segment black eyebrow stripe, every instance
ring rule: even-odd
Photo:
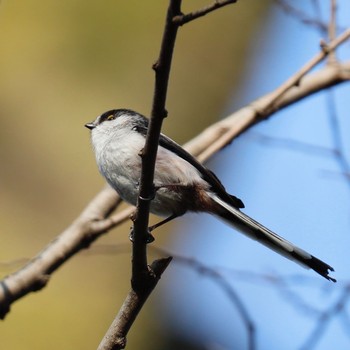
[[[106,120],[107,120],[107,118],[111,115],[115,115],[117,110],[110,110],[104,113],[100,116],[99,121],[100,124]]]

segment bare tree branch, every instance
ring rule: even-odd
[[[152,280],[152,284],[142,293],[136,292],[133,288],[128,294],[119,312],[99,345],[98,350],[115,350],[124,349],[126,345],[126,336],[141,309],[149,296],[157,284],[162,274],[173,259],[169,257],[163,259],[155,260],[150,267],[150,271],[154,274],[154,278]]]
[[[249,137],[254,139],[261,143],[269,145],[270,144],[275,147],[281,148],[283,147],[291,150],[312,153],[312,154],[330,157],[334,156],[335,149],[324,146],[318,145],[311,143],[284,137],[282,138],[277,137],[273,137],[252,131],[249,133]]]
[[[329,308],[320,315],[316,326],[313,331],[301,347],[300,349],[305,350],[310,350],[314,348],[320,340],[322,335],[324,334],[325,330],[332,318],[338,314],[343,311],[346,306],[347,302],[350,297],[350,285],[346,285],[342,293],[335,303]]]
[[[4,278],[0,283],[2,288],[0,288],[0,318],[4,318],[9,311],[12,303],[28,293],[42,289],[47,283],[52,273],[56,270],[71,257],[79,251],[88,248],[90,244],[100,236],[112,228],[128,219],[133,209],[132,207],[128,208],[117,214],[110,215],[113,211],[121,202],[116,193],[106,186],[90,203],[86,208],[74,222],[35,257],[19,270],[11,275]]]
[[[238,294],[235,290],[225,278],[217,269],[207,266],[195,259],[177,255],[171,254],[165,250],[154,246],[153,245],[152,250],[163,255],[172,255],[174,261],[185,265],[189,267],[195,271],[199,274],[205,276],[209,278],[217,284],[226,294],[232,304],[237,310],[244,324],[248,334],[248,349],[252,350],[256,349],[255,326],[249,313],[242,300]],[[233,326],[233,331],[235,329]]]
[[[150,125],[145,146],[140,155],[142,159],[142,174],[140,184],[140,191],[134,223],[134,238],[132,258],[132,287],[119,312],[100,344],[98,350],[121,349],[125,347],[127,334],[134,321],[165,270],[171,261],[172,257],[156,260],[149,267],[147,263],[147,233],[150,204],[154,196],[153,179],[158,141],[163,119],[168,115],[165,106],[170,68],[178,27],[222,7],[236,2],[236,0],[217,0],[212,4],[204,8],[185,15],[181,13],[181,0],[170,0],[162,43],[158,61],[153,67],[156,73],[156,80]],[[321,43],[322,51],[277,89],[233,114],[221,122],[214,124],[193,140],[186,144],[186,148],[203,162],[250,127],[272,115],[280,109],[325,88],[350,80],[350,62],[340,63],[336,62],[335,49],[350,37],[350,28],[336,38],[336,0],[331,0],[331,17],[328,27],[329,44]],[[9,311],[12,303],[28,293],[42,289],[47,283],[54,272],[73,255],[86,248],[104,233],[128,219],[134,208],[130,207],[118,213],[112,213],[119,205],[121,200],[112,189],[105,187],[90,203],[74,222],[42,251],[21,269],[0,281],[0,317],[4,318]],[[219,272],[191,259],[176,257],[178,261],[191,266],[197,271],[213,279],[227,294],[239,311],[248,331],[249,349],[255,349],[255,332],[254,325],[244,305],[235,291]],[[326,326],[332,316],[342,311],[350,295],[348,285],[342,295],[332,307],[321,315],[314,331],[305,344],[309,347],[314,345],[320,333]],[[343,168],[349,172],[349,165],[345,159],[341,143],[337,142],[338,160]],[[327,57],[329,63],[337,63],[328,66],[313,74],[307,73]],[[334,137],[338,136],[339,128],[336,118],[331,115]],[[330,97],[329,110],[334,113],[334,102]]]
[[[153,66],[156,74],[152,111],[144,148],[140,153],[142,160],[142,164],[139,195],[137,202],[137,208],[134,216],[132,262],[132,268],[131,289],[124,302],[118,314],[102,340],[98,350],[123,349],[126,344],[126,337],[129,330],[148,297],[156,286],[162,274],[170,263],[171,257],[153,262],[149,267],[147,263],[147,250],[148,228],[150,205],[155,195],[155,191],[153,183],[154,172],[159,138],[161,130],[163,119],[167,116],[167,112],[165,108],[169,77],[175,42],[178,28],[177,24],[173,23],[172,19],[181,13],[181,0],[170,0],[168,8],[160,52],[158,60]]]
[[[199,160],[203,162],[230,143],[236,137],[252,126],[270,117],[273,113],[317,92],[340,83],[350,80],[350,61],[336,65],[328,66],[318,71],[303,78],[300,84],[292,88],[274,103],[274,110],[271,109],[271,100],[275,98],[277,92],[273,92],[263,96],[217,123],[209,127],[196,137],[184,145],[188,151],[196,155]]]
[[[336,35],[336,17],[337,5],[336,0],[330,0],[330,18],[328,28],[328,35],[329,41],[333,41],[335,39]],[[327,64],[335,64],[337,60],[335,51],[331,51],[329,55]]]
[[[46,276],[46,283],[53,272],[81,249],[86,247],[103,233],[125,221],[135,208],[129,207],[126,211],[107,217],[118,205],[119,198],[113,189],[106,187],[89,203],[87,207],[69,227],[56,238],[43,250],[44,254],[40,253],[27,264],[16,272],[4,278],[0,285],[0,315],[3,319],[9,310],[10,304],[31,292],[40,289],[36,280],[42,280],[42,276]],[[267,94],[243,108],[207,128],[184,146],[189,152],[196,156],[202,161],[206,161],[214,154],[224,147],[245,130],[264,120],[257,112],[263,110],[269,103],[271,94]],[[350,80],[350,61],[325,67],[314,73],[310,74],[303,78],[301,84],[290,89],[276,104],[276,110],[282,109],[315,93],[330,87]],[[272,111],[270,115],[265,114],[265,118],[274,114]],[[41,284],[41,288],[46,284]],[[120,221],[117,220],[120,215]]]
[[[291,5],[291,4],[284,0],[275,0],[275,3],[286,13],[296,18],[306,25],[315,27],[318,30],[323,34],[325,34],[326,33],[328,28],[328,24],[322,21],[319,16],[312,17],[306,13]],[[318,6],[317,5],[317,10],[319,10]],[[318,1],[314,3],[318,4]]]
[[[158,61],[153,67],[156,73],[155,85],[152,111],[144,149],[141,151],[142,163],[142,167],[140,183],[140,189],[134,221],[133,235],[134,233],[132,261],[132,285],[136,292],[139,288],[142,292],[149,278],[153,279],[153,275],[149,270],[147,264],[147,253],[146,249],[148,230],[148,221],[150,208],[150,204],[155,195],[155,191],[153,181],[158,142],[163,120],[167,114],[165,106],[169,76],[173,51],[175,43],[178,26],[172,22],[172,18],[181,12],[181,0],[171,0],[169,4],[163,37]]]
[[[343,143],[341,129],[336,111],[336,107],[334,94],[332,90],[329,90],[327,94],[327,102],[328,114],[330,122],[330,129],[334,147],[334,155],[338,163],[340,168],[344,174],[350,174],[350,165],[346,158],[345,153],[345,148]],[[348,185],[350,186],[350,181],[348,181]]]
[[[134,216],[132,266],[132,290],[130,291],[124,304],[101,343],[99,349],[116,349],[123,348],[128,330],[148,297],[160,278],[152,269],[153,263],[150,269],[147,264],[147,248],[148,220],[151,202],[155,195],[155,191],[153,181],[157,150],[159,137],[163,120],[168,115],[165,107],[169,76],[176,37],[179,25],[173,21],[173,18],[181,14],[181,0],[170,0],[161,47],[160,54],[157,62],[152,66],[156,74],[156,78],[151,116],[144,149],[141,151],[142,165],[140,184],[140,188],[136,211]],[[171,258],[161,260],[163,268],[159,269],[160,275],[170,263]],[[124,329],[121,335],[121,327]]]
[[[271,96],[270,107],[273,109],[276,101],[291,88],[300,84],[301,79],[317,65],[333,52],[340,45],[350,38],[350,29],[348,29],[328,44],[321,42],[321,52],[315,56],[308,62],[297,72],[291,77],[284,82],[279,88],[274,91],[275,96]]]
[[[173,18],[173,22],[180,26],[181,26],[189,22],[199,18],[209,13],[227,5],[232,4],[237,2],[237,0],[215,0],[213,4],[209,5],[206,7],[196,11],[186,14],[182,14],[178,15]]]

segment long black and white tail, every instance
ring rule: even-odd
[[[223,219],[238,230],[249,237],[263,244],[281,255],[302,265],[305,267],[310,268],[325,278],[336,283],[336,279],[329,276],[329,272],[334,270],[331,266],[322,261],[286,240],[265,227],[239,210],[229,205],[214,193],[209,193],[210,197],[222,208],[225,209],[218,215]]]

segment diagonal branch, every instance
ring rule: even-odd
[[[181,14],[173,17],[173,22],[180,26],[181,26],[189,22],[204,16],[209,13],[227,5],[232,4],[237,2],[237,0],[215,0],[213,4],[209,5],[208,6],[196,11],[186,14]]]
[[[317,343],[319,343],[321,339],[323,334],[325,333],[325,329],[329,326],[330,321],[335,318],[335,316],[342,312],[345,308],[350,297],[350,285],[346,285],[343,290],[341,294],[335,303],[330,307],[320,314],[318,320],[314,329],[300,348],[300,349],[305,350],[316,348]]]
[[[21,268],[14,273],[4,278],[0,283],[0,318],[4,318],[9,310],[11,303],[32,292],[39,290],[45,286],[54,272],[62,265],[82,249],[87,247],[94,241],[109,230],[126,221],[135,208],[130,207],[119,213],[110,215],[118,205],[120,199],[112,188],[105,187],[95,197],[73,223],[69,226],[47,246],[43,250],[44,254],[40,253]],[[184,146],[189,152],[204,162],[229,143],[236,137],[257,123],[263,120],[258,118],[257,110],[263,111],[269,104],[271,92],[207,128]],[[299,85],[286,92],[275,104],[276,110],[282,109],[315,93],[340,84],[350,80],[350,61],[327,66],[314,73],[307,75]],[[264,113],[265,117],[276,115],[275,111],[271,111],[271,114]]]
[[[346,82],[350,80],[350,61],[344,63],[325,67],[317,72],[304,77],[299,85],[289,90],[274,103],[274,109],[271,108],[271,102],[276,98],[276,92],[271,92],[256,100],[215,124],[209,127],[196,137],[186,144],[186,148],[190,153],[195,154],[200,161],[204,162],[217,152],[226,146],[235,138],[251,127],[260,122],[265,120],[279,110],[284,108],[313,94],[342,82]]]
[[[34,258],[18,271],[4,278],[0,283],[0,318],[3,319],[9,311],[12,303],[22,297],[32,292],[42,289],[48,282],[52,274],[64,263],[81,250],[89,247],[91,243],[112,228],[126,221],[134,209],[130,207],[116,214],[111,215],[115,208],[118,207],[121,201],[117,194],[108,187],[105,187],[88,205],[86,208],[70,226],[56,238]]]
[[[271,96],[270,106],[273,108],[276,101],[287,91],[294,86],[300,84],[301,79],[317,65],[321,62],[328,56],[333,53],[336,48],[350,38],[350,29],[346,29],[343,33],[333,40],[328,44],[321,42],[321,51],[310,60],[297,72],[283,83],[279,88],[275,90],[274,95]]]
[[[98,350],[113,350],[124,349],[126,346],[126,336],[141,309],[158,282],[162,274],[171,262],[172,258],[170,257],[157,260],[154,261],[150,267],[151,271],[153,271],[155,277],[151,286],[143,293],[139,293],[132,289],[127,296],[116,317],[113,321],[104,337],[99,345]]]
[[[222,274],[214,268],[206,265],[195,259],[183,256],[173,255],[173,261],[187,266],[198,273],[199,275],[206,276],[214,282],[224,291],[232,305],[235,307],[247,331],[247,335],[248,337],[247,341],[249,350],[253,350],[257,348],[256,345],[256,328],[249,312],[242,299],[238,293],[235,289]],[[163,255],[170,255],[170,253],[163,249],[153,245],[152,250]]]

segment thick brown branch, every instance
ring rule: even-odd
[[[124,349],[126,345],[126,337],[128,332],[147,299],[157,284],[162,274],[170,263],[172,258],[168,257],[163,259],[155,260],[150,267],[150,270],[152,278],[149,282],[148,288],[143,292],[141,293],[132,289],[126,298],[120,310],[100,344],[97,350],[111,350]]]
[[[181,12],[181,0],[171,0],[168,9],[164,32],[158,62],[153,66],[156,74],[152,111],[145,146],[141,153],[142,161],[142,166],[139,195],[135,217],[134,226],[134,235],[132,259],[132,285],[135,290],[142,290],[147,283],[147,279],[151,277],[148,270],[146,249],[148,229],[148,220],[151,202],[154,197],[154,190],[153,181],[156,157],[159,137],[163,120],[166,116],[165,106],[169,76],[175,42],[178,26],[172,23],[172,18]]]

